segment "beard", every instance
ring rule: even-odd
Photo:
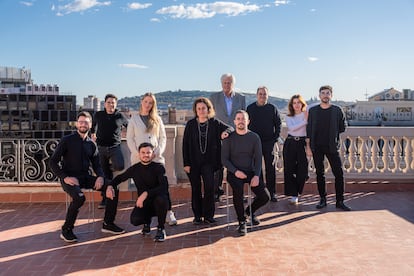
[[[84,127],[80,127],[79,129],[78,127],[78,132],[82,134],[86,134],[89,130],[89,128]]]

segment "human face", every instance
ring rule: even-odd
[[[204,103],[200,102],[196,104],[196,117],[201,120],[204,120],[208,118],[208,113],[209,113],[207,105]]]
[[[319,97],[322,103],[328,104],[330,101],[332,97],[332,92],[328,89],[324,89],[319,92]]]
[[[142,163],[144,164],[148,164],[152,161],[153,155],[153,150],[152,148],[148,146],[149,147],[142,147],[139,151],[139,157]]]
[[[257,104],[261,106],[266,104],[268,100],[268,93],[266,89],[264,88],[260,88],[257,93]]]
[[[295,113],[296,114],[300,114],[302,111],[303,105],[299,99],[298,98],[294,98],[292,102],[293,109]]]
[[[151,111],[153,107],[154,103],[153,99],[149,96],[145,96],[141,101],[141,113],[144,115],[148,115]]]
[[[92,125],[90,118],[82,116],[80,116],[77,121],[76,123],[76,127],[79,133],[84,134],[86,134],[90,129]]]
[[[243,113],[237,113],[235,118],[234,121],[234,125],[235,125],[237,130],[242,130],[240,131],[246,130],[249,123],[249,120],[247,115]]]
[[[117,104],[117,102],[115,98],[107,98],[107,99],[104,104],[105,109],[107,114],[113,114],[115,111]]]
[[[231,77],[226,77],[228,78],[224,78],[222,82],[222,89],[224,93],[228,96],[230,95],[233,90],[234,86],[233,81]]]

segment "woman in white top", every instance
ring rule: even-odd
[[[288,130],[288,135],[285,141],[283,149],[284,167],[284,178],[285,196],[291,196],[290,201],[291,204],[298,204],[298,197],[303,191],[304,185],[308,177],[308,162],[307,155],[310,151],[309,145],[306,141],[306,132],[307,118],[306,103],[301,95],[297,94],[292,96],[288,104],[288,113],[285,120]]]
[[[165,159],[163,155],[166,147],[166,136],[165,127],[158,113],[156,99],[152,93],[148,92],[143,95],[141,99],[140,106],[138,114],[132,115],[127,128],[127,144],[131,154],[131,166],[139,162],[140,162],[138,150],[140,144],[146,142],[151,143],[154,147],[154,156],[153,161],[165,165]],[[177,222],[173,212],[171,210],[171,201],[169,196],[169,207],[166,220],[171,225],[176,225]]]

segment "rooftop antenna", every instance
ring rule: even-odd
[[[368,100],[368,95],[369,95],[367,91],[367,88],[366,91],[364,95],[366,100]]]

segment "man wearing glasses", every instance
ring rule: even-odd
[[[340,139],[339,134],[345,131],[346,126],[344,113],[340,107],[331,103],[332,93],[332,87],[328,85],[320,87],[319,92],[320,104],[316,105],[309,109],[307,129],[307,140],[309,140],[317,176],[317,184],[320,197],[320,201],[316,208],[321,209],[327,206],[326,195],[326,187],[324,171],[324,156],[327,158],[335,178],[336,204],[336,208],[346,211],[350,211],[352,209],[344,204],[344,179],[341,159],[339,155]]]

